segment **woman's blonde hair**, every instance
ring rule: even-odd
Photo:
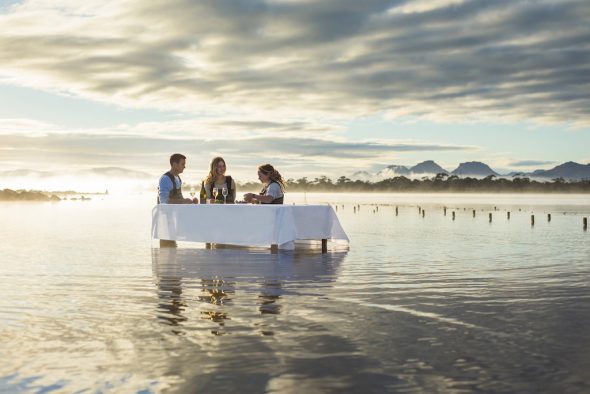
[[[280,187],[282,192],[284,192],[286,185],[285,181],[279,172],[270,164],[263,164],[258,167],[258,170],[268,176],[269,176],[270,180],[278,183]]]
[[[205,179],[205,184],[208,184],[213,183],[217,176],[216,171],[217,166],[219,162],[224,162],[222,163],[226,164],[225,160],[221,157],[214,157],[211,162],[210,165],[210,169],[209,173]]]

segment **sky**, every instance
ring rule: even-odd
[[[195,180],[206,176],[210,159],[220,154],[227,160],[228,172],[240,181],[255,180],[257,164],[271,163],[287,178],[349,175],[357,171],[376,172],[391,164],[411,166],[430,159],[451,171],[465,161],[483,161],[499,172],[547,169],[567,161],[590,163],[590,2],[586,0],[533,1],[511,0],[415,0],[411,1],[355,0],[84,0],[0,0],[0,163],[2,171],[33,170],[65,174],[100,167],[118,167],[158,175],[169,169],[168,157],[177,151],[188,156],[185,178]]]

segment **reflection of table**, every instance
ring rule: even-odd
[[[154,207],[152,213],[152,238],[164,240],[201,242],[253,246],[270,246],[273,251],[279,246],[297,240],[322,240],[322,250],[326,251],[326,239],[349,240],[342,228],[332,207],[327,205],[259,205],[241,204],[181,205],[161,204]]]

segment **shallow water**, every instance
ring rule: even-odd
[[[153,196],[137,195],[129,201],[114,197],[54,203],[5,203],[0,206],[0,281],[0,392],[363,392],[590,392],[590,231],[582,230],[582,217],[590,217],[590,196],[523,195],[293,194],[289,202],[330,202],[337,205],[340,220],[351,241],[349,246],[334,244],[325,256],[312,245],[273,255],[263,249],[231,248],[205,249],[203,244],[181,243],[178,248],[161,248],[149,239]],[[355,214],[352,205],[363,204]]]

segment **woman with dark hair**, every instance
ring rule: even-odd
[[[258,167],[258,179],[265,185],[260,193],[261,194],[246,193],[244,196],[244,200],[249,203],[276,204],[283,204],[285,186],[285,182],[280,173],[270,164],[265,164]]]
[[[212,159],[210,166],[210,171],[205,179],[203,184],[208,200],[212,203],[216,201],[224,201],[222,193],[223,188],[227,188],[227,196],[225,200],[228,203],[234,203],[236,194],[236,186],[231,176],[225,175],[226,169],[226,165],[225,160],[221,157],[216,157]],[[218,192],[216,197],[213,192],[216,188]]]

